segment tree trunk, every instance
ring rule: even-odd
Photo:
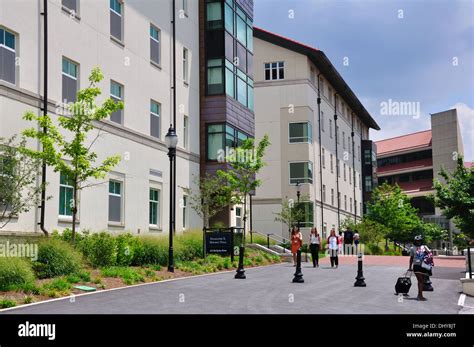
[[[73,198],[72,217],[72,243],[75,244],[76,234],[76,226],[77,206],[77,180],[74,180],[73,185]]]

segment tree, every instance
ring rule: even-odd
[[[101,93],[98,83],[103,79],[103,74],[97,66],[91,72],[89,78],[90,86],[78,92],[77,101],[65,108],[72,114],[58,116],[59,127],[55,125],[49,115],[36,116],[33,112],[28,112],[23,116],[25,120],[38,122],[39,128],[43,128],[47,131],[40,131],[36,128],[26,129],[23,133],[25,137],[37,139],[42,146],[42,150],[38,151],[26,148],[22,152],[34,159],[40,159],[53,168],[55,172],[60,172],[73,185],[73,198],[71,202],[72,218],[72,242],[75,241],[77,206],[77,193],[88,186],[87,182],[90,178],[97,179],[103,178],[120,160],[120,156],[107,157],[103,162],[96,166],[94,164],[98,155],[90,149],[99,135],[86,146],[87,135],[94,129],[93,123],[109,117],[111,113],[123,108],[123,103],[107,98],[100,107],[96,105],[96,99]]]
[[[233,203],[233,196],[232,191],[226,181],[226,180],[221,177],[216,176],[212,176],[208,173],[203,177],[195,177],[195,183],[198,189],[194,190],[190,188],[184,188],[184,190],[188,195],[191,208],[202,218],[204,227],[209,228],[209,220],[220,212],[226,207]]]
[[[270,143],[268,136],[266,134],[256,146],[254,139],[249,138],[243,141],[242,146],[230,152],[226,159],[230,167],[228,170],[218,170],[216,174],[227,182],[229,187],[233,193],[235,203],[245,204],[243,219],[244,221],[244,235],[246,228],[247,209],[246,206],[247,196],[258,187],[261,185],[261,180],[254,178],[265,165],[263,158],[266,150]]]
[[[444,183],[437,179],[434,180],[434,190],[435,188],[434,201],[435,205],[443,210],[443,214],[448,218],[453,220],[455,224],[464,234],[468,235],[474,239],[474,230],[472,227],[474,224],[474,168],[472,167],[469,169],[464,166],[463,157],[459,156],[457,159],[457,166],[453,173],[447,172],[443,167],[439,174],[446,182]]]
[[[446,240],[448,236],[447,231],[441,228],[438,224],[421,222],[419,225],[414,228],[412,232],[412,236],[421,235],[424,237],[424,241],[428,244],[430,244],[436,241],[442,240]]]
[[[292,199],[284,198],[286,199],[282,199],[280,212],[274,213],[276,222],[280,222],[286,225],[290,229],[292,225],[294,225],[298,220],[302,221],[305,217],[305,213],[304,209],[298,207],[296,202]],[[300,205],[305,202],[310,202],[309,196],[304,195],[300,197]]]
[[[38,205],[41,200],[42,185],[37,185],[36,180],[39,170],[41,161],[24,155],[21,149],[26,147],[26,139],[24,138],[17,142],[16,136],[6,139],[0,139],[0,230],[10,222],[12,218],[22,213],[29,211],[31,207]]]
[[[417,214],[417,210],[411,205],[408,196],[402,192],[401,188],[397,185],[390,185],[385,183],[373,189],[371,200],[368,205],[368,210],[366,218],[386,227],[386,233],[385,237],[393,241],[408,242],[411,238],[413,229],[418,226],[421,221]]]

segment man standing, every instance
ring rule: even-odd
[[[353,232],[348,228],[346,228],[346,230],[344,233],[344,254],[352,254],[353,234]]]

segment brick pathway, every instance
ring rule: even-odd
[[[363,259],[364,265],[398,266],[408,267],[409,263],[409,256],[378,256],[366,255]],[[435,267],[442,267],[465,268],[466,263],[464,259],[458,257],[452,258],[438,257],[434,257]],[[357,256],[349,256],[339,255],[339,264],[344,265],[355,265],[357,262]],[[330,264],[330,260],[328,256],[319,260],[322,265]]]

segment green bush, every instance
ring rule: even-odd
[[[79,243],[79,247],[90,264],[94,267],[112,266],[116,264],[117,258],[117,244],[115,238],[105,231],[100,233],[95,233],[85,238]]]
[[[364,252],[367,255],[379,255],[383,253],[383,249],[376,243],[369,243],[365,245]]]
[[[193,259],[201,258],[203,254],[203,244],[202,231],[194,231],[185,233],[176,237],[176,241],[175,256],[177,260],[186,261],[195,260]]]
[[[7,308],[14,307],[16,306],[16,302],[12,300],[6,299],[2,299],[4,300],[0,300],[0,308],[3,309]]]
[[[160,237],[147,236],[140,238],[142,246],[142,250],[140,256],[137,256],[134,262],[138,265],[159,264],[157,265],[166,266],[168,263],[168,239]]]
[[[52,238],[55,239],[64,241],[70,243],[72,243],[72,230],[69,228],[65,228],[60,234],[58,230],[54,230],[52,234]],[[76,235],[75,240],[76,238],[76,243],[80,243],[89,233],[86,231],[81,233],[76,231]]]
[[[81,267],[81,256],[74,248],[65,242],[58,239],[49,239],[40,242],[38,246],[38,256],[37,260],[33,265],[36,273],[39,278],[49,278],[64,275],[68,275],[79,271]]]
[[[139,282],[144,282],[145,280],[144,276],[136,270],[132,268],[126,267],[115,266],[113,267],[108,267],[101,270],[101,275],[105,277],[109,277],[120,278],[124,281],[124,283],[128,285],[133,284]]]
[[[120,235],[115,238],[117,245],[117,259],[116,264],[120,266],[138,265],[139,260],[143,254],[143,246],[140,239],[136,237],[129,233],[125,233]]]
[[[35,278],[31,267],[31,263],[25,259],[13,257],[0,257],[0,291],[6,291],[18,288],[25,285],[29,285],[33,283]]]
[[[67,293],[72,287],[72,285],[68,282],[66,278],[56,278],[50,282],[46,283],[43,285],[43,289],[47,290],[58,291],[56,292]]]

